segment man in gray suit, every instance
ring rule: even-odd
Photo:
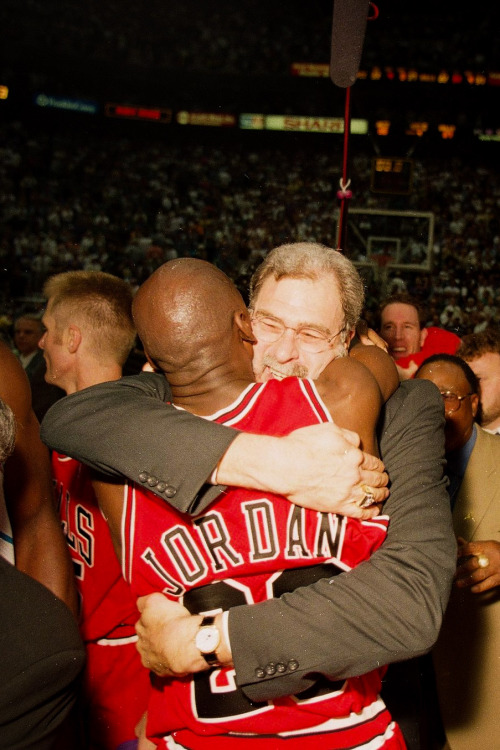
[[[283,597],[256,605],[236,607],[229,610],[228,631],[237,681],[251,699],[258,700],[301,692],[314,683],[314,674],[321,672],[334,679],[366,673],[378,665],[398,661],[429,651],[437,637],[453,574],[455,549],[443,472],[444,444],[442,402],[434,387],[411,381],[400,386],[386,404],[379,428],[380,450],[391,479],[391,493],[383,510],[391,516],[388,538],[379,551],[353,571],[320,581]],[[242,436],[233,441],[213,428],[217,426],[164,406],[169,397],[168,385],[161,375],[149,374],[123,380],[116,385],[77,394],[52,408],[43,425],[43,438],[53,447],[76,457],[111,475],[124,474],[147,486],[181,510],[196,513],[214,498],[218,491],[204,486],[225,450],[216,479],[266,489],[297,498],[302,493],[291,491],[295,481],[303,491],[313,484],[312,494],[302,494],[302,504],[311,503],[317,493],[321,509],[360,516],[371,509],[359,509],[362,493],[355,489],[356,502],[349,504],[345,497],[352,495],[341,472],[343,451],[329,459],[332,467],[328,492],[344,502],[328,506],[324,488],[327,471],[316,484],[314,475],[299,480],[301,464],[313,465],[304,434],[302,455],[293,452],[288,474],[281,470],[287,462],[267,443],[259,457],[242,450],[232,475],[224,462]],[[296,318],[286,299],[277,294],[282,309],[265,310],[281,324],[281,335],[296,339],[304,323],[315,328],[324,324],[310,316]],[[315,284],[326,272],[316,267],[306,279],[304,272],[284,272],[283,277],[313,284],[308,290],[308,300],[315,301]],[[158,621],[158,610],[146,606],[142,619]],[[276,372],[282,364],[275,351],[273,362],[263,364]],[[305,366],[299,347],[289,360]],[[340,283],[330,285],[331,299],[338,299]],[[161,653],[150,660],[168,664],[168,655]],[[279,282],[279,274],[269,266],[269,279]],[[272,667],[279,663],[294,665],[283,672]],[[344,442],[348,462],[352,457],[353,446]],[[254,448],[262,437],[249,436]],[[317,442],[313,451],[321,452],[321,440]],[[296,246],[291,245],[283,254],[288,255]],[[358,474],[353,484],[364,483]],[[256,299],[254,314],[261,312]],[[314,246],[320,255],[326,249]],[[307,371],[314,378],[314,368]]]

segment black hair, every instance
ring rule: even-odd
[[[464,360],[457,356],[445,353],[439,353],[430,356],[424,360],[417,370],[414,377],[416,378],[424,366],[437,362],[443,362],[455,365],[461,369],[469,384],[471,392],[475,394],[479,394],[479,380],[469,365]]]

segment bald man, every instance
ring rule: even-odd
[[[129,483],[125,489],[99,483],[97,493],[133,591],[139,596],[157,591],[186,606],[172,605],[179,612],[179,626],[172,638],[184,660],[180,671],[173,667],[164,678],[155,679],[148,711],[148,736],[163,748],[173,741],[187,748],[212,748],[217,736],[232,749],[275,740],[286,730],[289,748],[342,748],[377,740],[383,748],[404,748],[402,736],[379,697],[382,672],[378,670],[340,683],[326,678],[312,680],[307,701],[269,702],[265,711],[247,698],[234,682],[231,656],[224,638],[224,613],[233,603],[262,601],[298,586],[351,569],[378,548],[384,539],[388,519],[384,516],[366,522],[303,510],[292,513],[286,498],[231,488],[195,520],[170,508],[138,484]],[[174,405],[209,419],[263,433],[282,434],[306,425],[333,420],[341,426],[358,432],[364,449],[377,453],[375,430],[382,399],[377,382],[364,365],[349,357],[334,359],[314,381],[292,377],[256,385],[252,369],[253,335],[248,310],[232,282],[217,267],[191,258],[164,263],[140,288],[133,303],[134,319],[149,362],[168,377]],[[294,672],[293,660],[279,666]]]

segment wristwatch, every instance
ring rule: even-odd
[[[221,666],[216,654],[216,651],[220,643],[220,634],[218,629],[214,624],[215,620],[215,616],[204,616],[199,629],[195,637],[195,644],[198,649],[205,660],[210,667]]]

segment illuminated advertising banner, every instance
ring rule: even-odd
[[[262,114],[245,113],[240,115],[239,120],[239,127],[242,129],[257,130],[261,130],[265,129],[265,116]]]
[[[236,116],[228,113],[206,112],[199,112],[179,111],[176,118],[178,124],[183,125],[193,125],[219,127],[234,127],[236,124]]]
[[[344,134],[344,122],[343,118],[318,117],[312,117],[281,115],[269,115],[265,117],[265,128],[269,130],[304,132],[329,133],[340,134]],[[363,119],[352,119],[350,132],[353,134],[368,134],[368,121]]]
[[[138,106],[125,104],[116,104],[108,103],[105,107],[105,115],[109,117],[151,121],[152,122],[170,123],[172,119],[172,110],[163,108]]]
[[[465,84],[472,86],[500,86],[500,71],[491,71],[487,73],[468,70],[448,70],[444,69],[431,73],[419,69],[415,67],[398,67],[375,65],[368,69],[360,69],[357,74],[357,79],[375,81],[394,81],[408,83],[423,83],[450,84],[454,85]],[[290,75],[304,77],[329,77],[329,64],[296,62],[290,65]]]
[[[325,64],[303,62],[305,63],[293,63],[290,70],[293,76],[315,77],[329,77],[329,65]]]
[[[44,108],[51,108],[82,113],[95,115],[99,111],[99,106],[97,102],[83,100],[65,97],[60,97],[52,96],[42,93],[40,93],[35,96],[34,101],[35,105]]]
[[[474,135],[481,141],[500,141],[500,129],[492,129],[488,128],[486,129],[474,129]]]

